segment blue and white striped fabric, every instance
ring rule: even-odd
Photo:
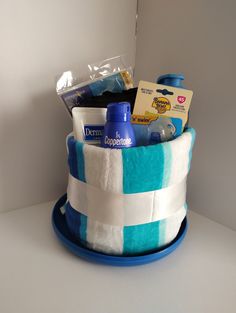
[[[174,239],[186,214],[186,177],[189,171],[195,137],[195,131],[190,128],[179,137],[173,141],[151,146],[118,150],[112,149],[105,149],[75,141],[73,137],[69,137],[67,142],[69,154],[68,158],[69,168],[68,201],[66,205],[66,217],[69,228],[76,238],[94,250],[100,251],[111,254],[118,254],[131,255],[154,250],[167,244]]]
[[[75,238],[85,245],[94,250],[109,254],[126,255],[132,255],[155,250],[171,242],[176,236],[183,220],[186,215],[186,206],[182,207],[178,212],[168,218],[149,223],[135,225],[133,226],[116,226],[99,222],[84,215],[73,209],[69,202],[66,203],[66,218],[68,226]]]

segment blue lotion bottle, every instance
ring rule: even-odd
[[[107,116],[107,121],[104,127],[104,133],[101,142],[101,146],[104,148],[119,149],[132,147],[136,146],[136,142],[133,128],[130,121],[131,119],[131,114],[130,103],[126,102],[116,102],[108,104],[106,118]]]

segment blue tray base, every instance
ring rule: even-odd
[[[65,204],[67,197],[66,193],[58,200],[53,209],[52,216],[52,222],[53,228],[58,238],[64,246],[68,249],[74,254],[88,261],[93,262],[116,266],[132,266],[146,264],[160,259],[166,256],[172,252],[177,248],[184,238],[187,231],[187,219],[186,216],[182,223],[178,234],[172,242],[166,246],[151,253],[139,255],[131,256],[117,256],[109,255],[97,252],[89,249],[85,247],[75,240],[68,229],[65,217],[61,212],[61,207]]]

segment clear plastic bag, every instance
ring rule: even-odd
[[[126,67],[123,60],[121,56],[118,56],[88,65],[88,81],[79,79],[79,77],[75,72],[71,71],[67,71],[63,73],[58,79],[56,85],[56,90],[58,94],[63,101],[66,107],[70,114],[71,114],[73,107],[78,106],[83,106],[82,104],[86,98],[89,98],[95,96],[99,96],[108,91],[116,93],[124,91],[129,89],[133,87],[133,75],[131,67]]]
[[[124,60],[124,57],[120,56],[116,56],[102,61],[91,64],[88,65],[89,71],[89,76],[91,80],[93,80],[102,76],[107,76],[125,70],[127,70],[130,74],[132,77],[132,69],[131,67],[127,67]]]

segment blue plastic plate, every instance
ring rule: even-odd
[[[175,250],[179,245],[185,236],[187,229],[187,218],[184,219],[182,223],[178,234],[174,240],[169,244],[163,248],[157,250],[151,253],[133,256],[114,256],[96,252],[85,247],[81,245],[74,239],[69,230],[66,222],[65,215],[61,213],[60,208],[65,204],[67,197],[66,193],[58,200],[53,209],[52,216],[52,222],[53,228],[58,238],[64,246],[70,250],[75,255],[92,262],[100,263],[108,265],[117,266],[131,266],[140,265],[152,262],[160,259],[166,256]]]

